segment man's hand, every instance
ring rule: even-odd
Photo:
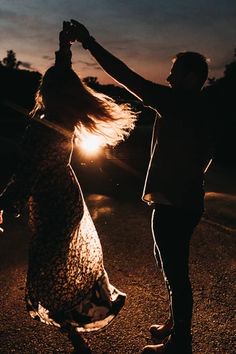
[[[72,32],[76,40],[82,43],[82,44],[89,40],[90,38],[91,37],[89,32],[84,25],[75,20],[71,19]]]

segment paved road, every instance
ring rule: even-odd
[[[130,201],[118,200],[100,195],[90,194],[86,199],[100,236],[104,252],[105,265],[110,277],[111,282],[128,294],[126,305],[119,316],[107,329],[100,333],[87,335],[93,354],[130,354],[139,353],[141,348],[151,341],[148,329],[149,325],[158,320],[164,320],[167,314],[167,299],[161,276],[156,268],[152,254],[152,241],[149,224],[150,210],[139,199]],[[193,320],[194,354],[234,354],[236,350],[233,343],[233,331],[235,327],[233,320],[233,312],[235,308],[235,238],[232,224],[228,222],[224,223],[217,215],[211,198],[220,199],[225,206],[223,220],[227,220],[226,214],[232,210],[231,205],[236,200],[228,195],[209,195],[208,208],[208,213],[197,228],[194,234],[191,246],[191,263],[190,268],[194,292],[195,310]],[[72,352],[72,346],[66,337],[53,328],[32,320],[25,311],[24,302],[24,290],[27,261],[27,253],[28,235],[24,218],[20,220],[6,220],[5,231],[0,237],[0,354],[68,353]]]

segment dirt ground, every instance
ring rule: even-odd
[[[87,194],[86,200],[100,236],[103,249],[105,266],[112,283],[127,294],[127,301],[119,316],[104,330],[99,333],[86,335],[93,354],[131,354],[140,353],[141,348],[148,343],[152,343],[148,329],[151,324],[164,320],[167,315],[167,298],[161,275],[154,262],[152,239],[150,228],[150,217],[151,211],[139,198],[119,199],[99,194]],[[193,328],[193,354],[232,354],[236,352],[235,337],[235,310],[236,306],[235,293],[235,278],[236,264],[235,260],[236,240],[236,197],[231,188],[234,182],[233,176],[218,175],[217,169],[209,179],[208,193],[206,197],[206,212],[194,233],[191,245],[190,264],[190,272],[192,281],[194,301]],[[0,238],[0,354],[38,354],[71,353],[72,346],[68,339],[56,329],[32,320],[26,312],[24,302],[24,291],[27,260],[28,234],[24,218],[18,220],[6,219],[5,231]]]

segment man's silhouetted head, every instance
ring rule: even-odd
[[[194,52],[182,52],[177,54],[173,60],[173,65],[170,74],[167,79],[171,87],[173,88],[190,91],[197,91],[201,89],[205,82],[208,76],[208,64],[206,58],[202,55],[198,53]]]

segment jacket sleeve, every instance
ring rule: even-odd
[[[158,110],[161,114],[162,108],[171,100],[170,87],[154,83],[151,81],[147,80],[132,70],[123,62],[108,51],[104,48],[91,37],[92,39],[88,42],[86,47],[101,66],[112,78],[122,85],[146,105]]]

